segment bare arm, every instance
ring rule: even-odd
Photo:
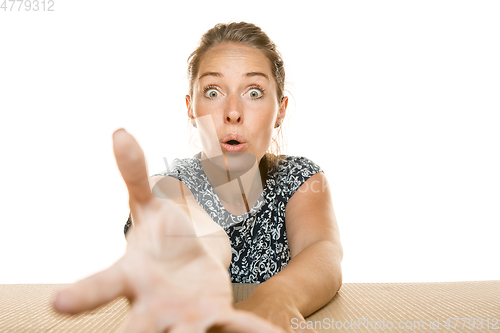
[[[300,315],[306,317],[326,304],[336,293],[340,288],[342,284],[341,262],[343,255],[338,228],[329,187],[325,175],[321,172],[311,176],[292,197],[286,207],[286,230],[292,259],[284,269],[259,286],[248,300],[237,304],[238,308],[247,309],[278,324],[283,327],[290,326],[290,320]]]

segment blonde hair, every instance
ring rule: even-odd
[[[278,105],[280,105],[284,96],[285,73],[283,60],[275,45],[272,41],[262,29],[251,23],[242,22],[236,23],[233,22],[228,24],[217,24],[203,35],[198,47],[188,58],[188,69],[189,95],[192,96],[194,83],[198,74],[199,66],[201,59],[208,50],[217,45],[224,42],[232,42],[241,43],[255,48],[263,52],[270,62],[272,75],[277,84],[277,93]],[[277,131],[277,137],[272,137],[271,148],[265,153],[264,157],[267,162],[267,169],[272,171],[277,165],[278,161],[282,158],[280,142],[284,142],[282,128],[282,124]],[[190,124],[188,119],[188,126]]]

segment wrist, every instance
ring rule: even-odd
[[[275,275],[272,279],[260,284],[254,291],[249,298],[241,302],[235,304],[235,308],[237,309],[249,311],[262,318],[274,324],[283,328],[288,332],[293,319],[296,318],[300,321],[304,320],[293,299],[290,295],[290,290],[287,282]]]
[[[277,274],[268,280],[260,284],[254,291],[250,297],[252,300],[257,301],[262,304],[268,304],[272,308],[281,309],[285,308],[290,309],[297,309],[296,302],[294,298],[293,286],[289,280]]]

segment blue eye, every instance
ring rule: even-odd
[[[249,89],[249,96],[254,99],[256,99],[261,98],[263,94],[261,93],[263,92],[258,89],[254,88],[253,87],[250,91]]]
[[[205,96],[209,98],[215,98],[219,96],[219,92],[215,89],[210,89],[205,91]]]

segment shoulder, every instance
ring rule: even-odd
[[[161,198],[178,198],[182,193],[177,191],[181,188],[185,195],[194,195],[196,199],[206,186],[206,183],[203,170],[201,165],[201,161],[198,154],[190,158],[176,158],[170,162],[170,161],[165,160],[166,170],[157,173],[150,176],[150,183],[154,196]],[[181,187],[179,187],[179,182],[181,183]]]
[[[278,170],[280,169],[284,171],[291,172],[306,173],[310,171],[316,173],[322,170],[319,165],[314,162],[310,159],[306,157],[302,156],[282,155],[278,163]]]
[[[280,155],[276,165],[275,178],[278,186],[284,189],[283,193],[287,194],[288,199],[311,177],[319,172],[323,172],[322,168],[319,165],[308,158],[303,156]]]
[[[287,182],[293,179],[299,178],[305,180],[315,174],[319,172],[323,172],[322,168],[318,164],[314,162],[310,159],[306,157],[300,156],[284,155],[280,155],[276,168],[277,178],[282,181]]]
[[[165,164],[167,169],[158,173],[151,175],[151,177],[162,176],[171,176],[181,180],[195,176],[200,174],[202,169],[200,160],[196,154],[194,157],[188,158],[184,158],[180,159],[176,158],[171,162],[165,159]]]

